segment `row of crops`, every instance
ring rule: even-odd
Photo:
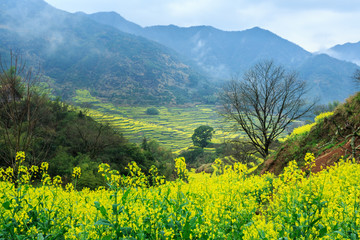
[[[88,92],[80,90],[77,95],[81,95],[74,99],[79,103],[91,103],[92,107],[87,109],[87,113],[96,119],[110,124],[117,129],[132,141],[137,142],[141,142],[144,137],[156,140],[162,145],[175,151],[185,148],[192,144],[191,137],[195,129],[201,125],[207,125],[212,126],[215,130],[214,138],[213,142],[220,142],[242,135],[240,134],[234,134],[231,130],[231,126],[223,121],[221,117],[218,113],[215,106],[211,105],[199,105],[188,107],[156,107],[159,111],[159,115],[147,115],[146,112],[147,107],[135,107],[115,106],[109,103],[102,103],[89,95]]]

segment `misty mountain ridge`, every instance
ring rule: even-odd
[[[142,27],[128,21],[115,12],[103,12],[99,13],[90,14],[89,17],[98,22],[115,27],[122,31],[141,36],[150,39],[173,49],[195,62],[209,74],[218,78],[228,78],[235,73],[239,73],[244,71],[260,60],[269,59],[274,59],[279,63],[291,67],[303,62],[304,60],[312,55],[297,45],[290,42],[282,38],[267,30],[256,27],[242,31],[223,31],[210,26],[179,27],[174,25],[162,26]]]
[[[310,89],[310,95],[319,97],[321,102],[325,103],[336,100],[342,101],[348,96],[354,93],[353,81],[351,77],[357,68],[355,64],[343,61],[324,54],[314,54],[307,51],[295,44],[267,30],[256,27],[247,30],[239,31],[224,31],[208,26],[180,27],[173,25],[144,27],[144,28],[125,19],[115,12],[108,13],[102,12],[87,15],[92,19],[101,23],[135,35],[141,36],[162,44],[172,49],[195,62],[210,78],[223,79],[228,79],[235,75],[240,75],[256,63],[263,60],[271,59],[291,70],[295,70],[299,72],[299,76],[307,81]]]
[[[354,92],[351,76],[357,67],[355,64],[338,60],[327,55],[313,54],[267,30],[256,27],[242,31],[223,31],[209,26],[179,27],[175,25],[144,27],[129,21],[114,12],[87,14],[80,12],[73,14],[53,8],[42,0],[17,0],[15,5],[13,1],[7,0],[0,3],[0,53],[4,54],[10,48],[21,49],[32,62],[40,62],[46,75],[50,76],[55,81],[56,94],[68,98],[72,97],[75,89],[82,88],[88,89],[95,97],[120,104],[147,104],[168,103],[175,104],[198,101],[214,93],[214,89],[205,79],[221,84],[236,74],[240,75],[260,60],[271,59],[289,69],[298,71],[300,77],[307,81],[312,95],[320,96],[323,103],[335,100],[341,101]]]
[[[340,44],[333,47],[325,51],[323,52],[327,54],[329,54],[328,55],[338,59],[351,62],[356,64],[360,67],[360,41],[356,43],[347,43],[340,45]]]
[[[53,79],[56,94],[68,99],[73,97],[76,89],[87,89],[98,98],[120,104],[177,104],[197,100],[206,93],[198,93],[198,89],[212,93],[211,87],[206,82],[204,77],[187,64],[172,50],[153,41],[120,31],[112,27],[100,24],[81,14],[73,14],[53,8],[42,0],[19,0],[14,3],[12,0],[6,0],[0,3],[1,10],[0,35],[0,54],[7,56],[9,49],[20,49],[27,61],[32,65],[40,64],[45,74]]]

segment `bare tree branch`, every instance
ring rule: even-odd
[[[0,112],[1,116],[0,121],[0,128],[2,133],[6,148],[0,150],[7,152],[0,155],[8,165],[14,165],[15,154],[19,151],[27,151],[31,148],[35,135],[35,128],[41,116],[38,113],[38,109],[44,99],[38,96],[34,90],[35,86],[39,80],[39,76],[38,71],[35,75],[32,68],[27,68],[20,54],[10,51],[8,62],[0,58]]]
[[[277,66],[271,61],[265,61],[257,64],[243,75],[242,79],[234,78],[226,85],[220,94],[220,98],[222,102],[222,114],[227,120],[236,122],[242,131],[246,133],[249,139],[258,152],[265,158],[269,153],[269,148],[271,144],[286,128],[291,122],[302,117],[312,109],[315,103],[307,104],[304,98],[306,91],[306,87],[305,82],[299,80],[296,72],[288,73],[282,66]]]

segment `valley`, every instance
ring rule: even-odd
[[[191,137],[195,129],[201,125],[207,125],[212,126],[215,130],[212,143],[221,143],[234,138],[245,136],[242,134],[233,132],[229,123],[225,123],[214,105],[177,106],[161,107],[155,107],[161,112],[157,115],[147,115],[145,110],[151,107],[127,106],[115,106],[110,103],[102,103],[98,100],[90,95],[88,91],[77,91],[77,95],[73,100],[78,104],[90,105],[92,107],[84,109],[85,112],[95,119],[101,122],[109,124],[134,142],[141,143],[144,137],[148,139],[152,139],[157,141],[163,146],[177,152],[192,145]]]
[[[55,8],[45,0],[0,0],[0,239],[29,240],[103,240],[122,239],[181,240],[185,239],[218,240],[222,239],[257,240],[360,239],[360,233],[360,66],[360,42],[341,44],[316,52],[311,52],[257,24],[250,27],[243,20],[235,32],[204,25],[165,25],[141,26],[126,19],[116,12],[69,12]],[[210,5],[199,9],[209,17],[208,8],[214,1],[182,2],[177,6],[177,1],[164,2],[177,13],[194,10],[202,4]],[[274,2],[252,8],[242,20],[257,18],[264,12],[272,11]],[[330,21],[315,11],[309,19],[300,18],[302,23],[311,20]],[[126,4],[149,2],[139,1],[112,2],[126,9]],[[218,1],[231,8],[246,1],[234,2]],[[250,10],[238,5],[237,17]],[[331,1],[323,8],[316,4],[312,9],[327,11]],[[281,19],[288,29],[296,27],[285,19]],[[302,10],[303,1],[294,8]],[[325,39],[319,32],[319,41]],[[96,1],[86,1],[87,6]],[[160,0],[151,7],[162,4]]]

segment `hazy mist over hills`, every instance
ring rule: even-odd
[[[19,49],[32,64],[40,63],[45,74],[53,79],[57,95],[62,96],[66,99],[74,95],[74,90],[80,88],[87,89],[96,96],[120,104],[150,104],[163,103],[170,104],[181,103],[197,99],[197,89],[207,89],[199,87],[205,79],[188,65],[182,61],[174,51],[155,42],[122,32],[114,28],[105,26],[96,22],[81,14],[72,14],[53,8],[41,0],[24,0],[18,1],[6,0],[1,3],[2,19],[0,31],[0,51],[4,55],[11,49]]]
[[[321,102],[325,103],[330,101],[337,100],[341,101],[354,92],[352,77],[351,77],[357,67],[355,64],[339,60],[324,54],[314,54],[307,51],[297,45],[286,40],[267,30],[256,27],[242,31],[224,31],[208,26],[198,26],[185,28],[179,27],[173,25],[165,26],[142,27],[126,20],[118,14],[113,12],[103,13],[89,14],[92,19],[101,23],[115,27],[122,31],[145,37],[173,49],[179,53],[195,62],[201,68],[212,78],[221,79],[228,79],[237,74],[241,76],[242,73],[259,61],[267,59],[272,59],[277,63],[285,66],[292,70],[298,71],[300,76],[307,81],[312,95],[319,97]]]
[[[347,61],[352,62],[360,66],[360,42],[356,42],[358,43],[348,43],[341,45],[337,45],[325,51],[325,53],[335,58]]]
[[[343,100],[355,91],[351,77],[357,68],[355,64],[333,58],[324,54],[320,55],[311,53],[269,31],[256,27],[242,31],[223,31],[209,26],[179,27],[173,25],[165,26],[142,27],[125,19],[115,12],[89,14],[81,13],[69,13],[54,8],[41,0],[3,0],[0,4],[0,54],[7,54],[9,49],[20,49],[31,64],[40,63],[46,75],[52,78],[56,94],[65,98],[72,98],[76,89],[88,89],[95,97],[120,104],[180,104],[188,102],[201,101],[206,97],[215,94],[215,88],[208,81],[221,85],[233,75],[240,75],[258,61],[272,59],[277,63],[299,72],[299,76],[308,82],[312,95],[321,97],[321,102],[325,103],[335,100]],[[352,57],[352,50],[346,51],[335,46],[332,56],[347,60]]]

